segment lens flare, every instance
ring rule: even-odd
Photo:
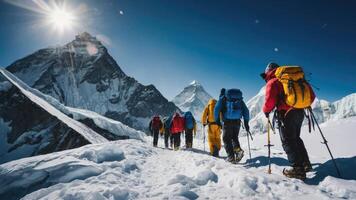
[[[68,29],[72,28],[74,23],[75,19],[74,15],[70,12],[66,10],[63,8],[57,8],[51,11],[50,10],[48,17],[49,23],[53,25],[53,27],[61,32],[66,31],[64,30]]]

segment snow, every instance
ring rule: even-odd
[[[9,90],[12,86],[12,84],[10,82],[6,81],[2,82],[0,82],[0,92],[5,92]]]
[[[272,143],[276,146],[272,147],[272,174],[266,174],[268,162],[266,146],[266,135],[256,135],[252,143],[252,158],[250,161],[247,155],[243,158],[241,164],[233,165],[219,158],[212,157],[202,150],[203,146],[202,140],[194,140],[195,149],[175,151],[163,149],[163,139],[159,138],[159,148],[150,147],[152,138],[148,137],[143,141],[130,139],[98,144],[87,145],[80,148],[17,160],[0,165],[0,196],[4,199],[14,199],[22,197],[26,199],[186,199],[333,199],[341,198],[350,199],[356,199],[356,155],[355,149],[351,144],[355,138],[353,131],[356,127],[356,117],[334,121],[323,124],[322,128],[339,165],[343,179],[336,177],[334,169],[324,145],[319,143],[321,137],[316,133],[310,134],[306,132],[307,128],[303,126],[303,137],[313,165],[314,171],[307,174],[308,179],[304,182],[299,180],[287,178],[281,175],[283,168],[289,164],[282,149],[278,134],[272,134]],[[247,154],[246,138],[241,136],[240,141]],[[225,150],[221,150],[221,156],[226,156]],[[338,131],[342,128],[342,132]]]
[[[36,104],[45,110],[50,114],[54,116],[74,130],[80,134],[85,138],[91,143],[95,144],[96,143],[100,143],[107,142],[108,140],[85,125],[69,117],[60,111],[43,99],[37,96],[30,90],[34,90],[28,86],[16,77],[6,70],[4,69],[0,69],[0,74],[1,72],[4,76],[6,78],[15,86],[27,97],[34,103]]]

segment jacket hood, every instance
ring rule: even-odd
[[[265,78],[266,83],[267,82],[272,79],[275,78],[276,78],[275,73],[277,69],[274,69],[270,71],[265,74],[266,75]]]

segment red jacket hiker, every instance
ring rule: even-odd
[[[185,127],[185,121],[184,117],[180,116],[179,113],[176,113],[173,118],[171,124],[170,129],[172,134],[180,133],[184,131]]]
[[[282,83],[275,77],[276,68],[275,68],[266,73],[265,79],[267,83],[266,86],[265,102],[263,108],[263,112],[265,113],[269,113],[276,107],[278,111],[287,111],[291,109],[292,107],[286,104],[284,98],[284,91]],[[315,98],[315,94],[313,92],[311,98],[313,99]]]

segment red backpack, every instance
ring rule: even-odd
[[[154,116],[152,120],[152,127],[154,130],[158,130],[162,127],[162,123],[159,116]]]
[[[178,115],[175,115],[172,121],[172,124],[171,131],[173,134],[176,133],[183,132],[185,128],[185,121],[184,117],[181,116],[177,114]]]

